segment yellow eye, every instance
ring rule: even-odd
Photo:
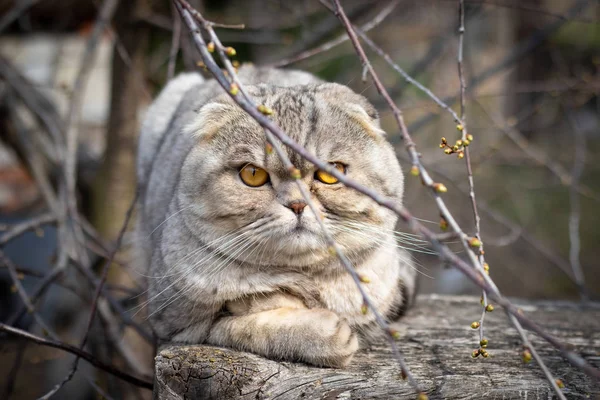
[[[315,178],[324,183],[329,184],[334,184],[338,182],[338,179],[332,175],[322,170],[317,170],[315,173]],[[344,164],[337,162],[335,162],[330,164],[339,171],[345,174],[346,170],[346,168]]]
[[[267,172],[263,169],[255,166],[251,164],[247,164],[240,170],[239,174],[243,182],[247,185],[253,187],[258,187],[264,185],[269,180],[269,176]]]

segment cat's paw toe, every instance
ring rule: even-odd
[[[315,353],[315,363],[325,366],[334,367],[343,367],[349,364],[352,357],[359,347],[359,343],[358,338],[346,321],[341,318],[336,314],[327,310],[319,310],[318,315],[315,314],[314,327],[319,336],[318,341],[320,345],[317,353]]]

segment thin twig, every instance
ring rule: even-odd
[[[544,26],[539,30],[534,32],[524,40],[520,42],[501,60],[497,63],[489,67],[470,80],[470,84],[467,89],[467,93],[471,92],[477,87],[523,58],[530,54],[548,38],[562,27],[567,21],[576,16],[591,4],[588,0],[575,0],[565,14],[568,19],[554,21]],[[412,123],[410,127],[414,132],[433,119],[434,114],[429,114]],[[442,101],[447,104],[452,104],[458,99],[459,95],[444,98]]]
[[[466,87],[464,72],[463,55],[463,51],[465,31],[465,9],[464,0],[459,0],[459,42],[457,58],[459,80],[460,82],[460,108],[462,124],[462,141],[467,140],[466,109],[465,101]],[[481,236],[481,228],[480,224],[481,220],[479,215],[474,187],[473,171],[472,171],[469,146],[465,146],[464,151],[469,187],[469,197],[471,202],[475,225],[475,237],[480,240],[479,263],[486,266],[483,252],[484,246]],[[526,333],[520,324],[513,315],[507,313],[508,318],[517,330],[524,344],[536,361],[559,399],[566,400],[566,399],[551,373],[529,340]],[[479,323],[479,329],[480,345],[484,339],[484,320],[489,305],[487,299],[487,293],[483,291],[482,296],[483,300],[481,317]]]
[[[471,266],[457,256],[436,239],[436,235],[417,221],[406,209],[398,207],[391,199],[384,198],[371,189],[361,185],[343,174],[324,161],[320,160],[289,137],[274,123],[240,97],[232,95],[233,99],[244,111],[250,115],[262,126],[266,128],[287,146],[319,168],[334,176],[341,182],[353,189],[368,196],[382,206],[394,211],[404,221],[409,224],[411,229],[431,242],[443,261],[455,266],[480,287],[488,292],[494,301],[504,307],[529,329],[535,332],[561,351],[568,360],[594,378],[600,378],[600,372],[591,366],[581,357],[573,352],[565,345],[542,329],[527,317],[521,313],[509,302],[500,295],[495,286],[484,276],[483,271],[475,272]],[[451,218],[450,224],[454,227],[459,227],[449,213],[439,195],[436,199],[441,210]],[[221,86],[228,89],[230,84],[225,77],[215,73],[215,77]],[[190,15],[190,18],[184,18],[191,32],[199,34]],[[434,183],[426,172],[421,175],[425,185],[433,188]],[[407,147],[414,150],[414,143],[410,140],[404,140],[408,143]],[[197,45],[201,47],[201,37]]]
[[[11,260],[6,257],[2,251],[0,251],[0,260],[8,270],[14,285],[17,290],[17,292],[26,306],[28,311],[32,314],[35,321],[41,327],[45,333],[57,341],[58,337],[48,325],[43,320],[39,314],[38,314],[32,301],[27,294],[22,285],[19,279],[16,266],[12,262]],[[16,364],[14,368],[19,368]],[[57,272],[57,269],[53,270]],[[6,326],[8,325],[0,324]]]
[[[463,124],[462,120],[451,107],[437,96],[429,89],[413,78],[391,59],[391,57],[372,41],[364,32],[353,25],[356,33],[365,43],[381,57],[398,73],[409,83],[416,87],[430,98],[441,108],[449,113],[457,124]]]
[[[16,267],[0,250],[0,260],[7,268],[19,295],[26,306],[28,311],[33,315],[34,319],[37,323],[53,340],[49,340],[36,337],[30,333],[13,328],[3,323],[0,323],[0,331],[4,331],[15,334],[20,334],[22,332],[30,336],[25,336],[31,339],[34,337],[47,342],[48,346],[51,343],[69,347],[70,345],[59,342],[56,334],[43,320],[36,311],[31,299],[28,296],[19,280]],[[135,384],[138,379],[126,374],[120,377]],[[56,391],[52,391],[41,397],[43,398],[47,398],[56,392],[60,387]],[[84,358],[101,369],[105,369],[101,365],[97,365],[89,359]],[[110,366],[114,371],[125,374]],[[90,354],[89,357],[94,358]],[[139,386],[145,387],[143,384]]]
[[[121,317],[122,321],[125,325],[130,326],[142,337],[149,343],[154,343],[154,336],[145,329],[139,324],[135,322],[121,305],[108,291],[108,287],[104,287],[102,290],[102,295],[109,303],[112,309]],[[95,289],[99,287],[99,281],[95,275],[87,268],[78,263],[74,263],[75,268],[92,284]]]
[[[181,20],[178,16],[176,11],[172,4],[173,22],[173,28],[171,46],[167,71],[167,81],[171,80],[174,77],[177,58],[180,49],[181,29]]]
[[[80,259],[87,265],[87,255],[81,245],[84,241],[84,235],[78,220],[76,189],[76,181],[77,153],[81,113],[88,80],[94,64],[97,46],[104,32],[116,10],[119,0],[104,0],[90,36],[87,42],[85,50],[81,60],[81,65],[74,84],[71,101],[66,120],[66,150],[64,163],[66,210],[74,223],[70,224],[70,228],[76,240],[73,244]]]
[[[50,328],[48,326],[35,310],[35,308],[30,298],[24,288],[19,278],[16,266],[13,263],[4,253],[4,252],[0,250],[0,262],[5,265],[8,271],[14,286],[16,289],[17,293],[26,307],[28,311],[30,311],[35,321],[42,329],[46,331],[50,331]]]
[[[511,238],[508,242],[521,238],[555,265],[566,274],[569,279],[574,280],[572,276],[569,263],[554,251],[546,246],[539,240],[521,226],[513,222],[505,216],[495,210],[484,201],[479,200],[477,207],[483,211],[495,221],[511,231],[509,235]],[[460,192],[468,196],[468,189],[454,182],[446,172],[440,168],[434,165],[430,165],[424,163],[425,167],[451,182]],[[489,246],[490,239],[488,237],[487,241]],[[495,244],[498,245],[505,245],[503,244]]]
[[[245,24],[228,24],[218,23],[211,21],[206,21],[214,28],[221,28],[228,29],[241,30],[245,29]]]
[[[334,176],[342,183],[368,196],[380,205],[393,211],[405,221],[413,231],[419,234],[429,241],[438,253],[441,259],[456,267],[480,287],[488,292],[493,300],[512,314],[526,327],[535,332],[561,351],[568,360],[594,378],[600,378],[600,372],[591,366],[581,357],[573,352],[565,345],[542,329],[526,316],[519,312],[517,308],[501,296],[493,282],[484,274],[482,269],[475,271],[472,267],[437,240],[436,235],[420,223],[405,209],[400,207],[391,199],[383,197],[373,190],[358,183],[340,172],[329,164],[317,158],[284,133],[278,126],[240,96],[234,95],[227,90],[231,97],[244,111],[250,115],[262,126],[267,129],[285,145],[319,168]],[[194,35],[198,47],[208,60],[206,47],[190,14],[183,11],[183,16],[187,26]],[[436,195],[436,202],[444,214],[448,216],[450,224],[456,232],[460,234],[464,246],[467,246],[465,235],[449,212],[442,199]],[[402,129],[403,137],[415,164],[419,166],[420,162],[412,141],[406,129]],[[434,183],[425,170],[420,168],[421,176],[425,185],[431,188],[434,195],[436,194]],[[221,74],[213,72],[217,82],[223,87],[229,89],[230,82]],[[479,264],[476,259],[470,261],[475,265]],[[352,43],[357,43],[356,34]],[[179,2],[183,5],[183,0],[173,0]],[[367,60],[366,65],[370,66]]]
[[[586,146],[586,139],[585,135],[581,130],[577,121],[568,109],[566,113],[573,132],[575,148],[573,165],[571,175],[571,184],[569,192],[570,204],[569,227],[569,237],[570,243],[569,258],[574,277],[579,290],[580,296],[582,301],[588,301],[589,297],[580,260],[580,250],[581,246],[580,233],[581,207],[578,191],[579,183],[581,177],[585,166]]]
[[[64,150],[57,144],[62,144],[64,139],[63,134],[64,127],[61,119],[53,103],[27,79],[21,75],[17,69],[5,58],[0,55],[0,74],[4,80],[14,91],[14,92],[32,112],[36,119],[40,121],[54,141],[54,148],[52,151],[56,159],[62,160],[63,156],[62,151]]]
[[[338,16],[345,27],[352,42],[364,66],[369,72],[378,90],[388,103],[399,125],[406,147],[413,163],[413,166],[417,168],[425,185],[435,189],[435,185],[432,181],[428,183],[429,176],[420,163],[418,154],[407,130],[401,113],[389,96],[386,90],[381,83],[362,48],[355,33],[353,26],[344,13],[339,0],[334,0],[335,5],[335,9],[334,13]],[[470,259],[472,266],[480,274],[472,276],[480,280],[482,279],[487,287],[486,292],[494,295],[494,297],[501,298],[500,293],[494,282],[489,277],[485,272],[482,260],[478,260],[474,252],[469,247],[472,242],[462,231],[460,227],[456,222],[436,190],[433,190],[436,202],[442,214],[454,231],[460,235],[463,246]],[[557,393],[559,397],[564,396],[553,379],[549,378],[551,384]],[[435,243],[432,242],[432,246],[441,248],[446,252],[451,253],[448,249],[439,242]],[[515,318],[509,315],[509,319],[513,322],[519,331],[520,325],[519,321]],[[324,0],[320,0],[326,7],[331,8]],[[509,302],[502,298],[504,304],[510,305]],[[507,315],[510,307],[505,307]],[[424,229],[420,229],[421,233],[425,234]],[[528,341],[525,335],[522,340]],[[416,225],[414,221],[411,221],[411,225]],[[600,376],[600,371],[594,371]],[[542,363],[541,358],[537,362]],[[548,371],[542,367],[545,373]],[[461,91],[464,93],[464,86]],[[481,240],[478,247],[481,247]],[[468,272],[474,272],[472,269]],[[452,256],[456,257],[453,253]]]
[[[135,297],[140,295],[140,291],[123,285],[115,284],[107,284],[105,289],[115,292],[121,292],[127,295],[127,298]],[[41,272],[22,266],[15,266],[15,270],[19,275],[19,279],[21,276],[26,276],[34,278],[44,278],[48,276]],[[81,289],[73,284],[68,282],[64,282],[60,280],[54,280],[52,283],[70,291],[84,300]],[[9,269],[4,265],[0,265],[0,268]],[[34,296],[32,296],[32,301],[34,300]]]
[[[57,198],[56,193],[48,177],[48,172],[42,155],[37,151],[37,147],[32,132],[25,128],[25,124],[17,111],[18,107],[16,99],[10,89],[7,97],[7,101],[11,110],[10,114],[12,125],[17,134],[16,142],[18,142],[17,146],[20,146],[24,161],[30,170],[45,201],[48,207],[53,213],[57,212],[59,206],[57,202]],[[52,144],[45,146],[47,153],[51,153]],[[34,136],[40,141],[47,138],[43,135]]]
[[[14,7],[3,15],[3,16],[0,20],[0,33],[4,31],[10,24],[16,20],[25,12],[41,0],[21,0],[16,2]]]
[[[335,253],[343,266],[353,279],[362,297],[364,303],[372,312],[376,321],[383,331],[389,343],[403,373],[417,392],[423,392],[405,363],[394,338],[394,332],[377,309],[364,289],[360,277],[355,270],[350,261],[336,242],[322,220],[320,212],[312,200],[310,195],[305,186],[301,182],[299,172],[291,162],[279,143],[268,129],[264,129],[268,142],[273,148],[296,183],[299,190],[306,203],[310,208],[319,224],[331,253]],[[193,36],[204,62],[207,67],[220,82],[227,82],[226,78],[212,58],[201,35],[195,32],[194,22],[189,13],[191,6],[184,0],[176,0],[186,9],[180,8],[183,17],[191,31],[195,33]],[[239,80],[234,68],[225,53],[224,48],[209,22],[197,11],[192,15],[202,23],[203,27],[207,30],[216,49],[231,78],[242,94],[246,103],[256,109],[242,84]],[[224,89],[228,89],[230,85],[223,85]],[[239,100],[239,95],[234,99]]]
[[[92,302],[84,336],[79,345],[79,349],[82,350],[87,342],[90,332],[98,307],[98,300],[102,291],[107,278],[110,267],[113,259],[120,247],[123,237],[133,213],[138,196],[136,191],[136,195],[128,210],[122,227],[120,231],[115,245],[109,258],[105,263],[100,281],[96,287]],[[80,358],[78,355],[74,361],[70,371],[65,378],[46,394],[39,399],[48,399],[58,391],[64,385],[71,380],[77,370]]]
[[[3,323],[0,323],[0,332],[5,332],[16,336],[21,337],[38,344],[63,350],[87,361],[92,365],[110,374],[134,385],[151,390],[154,383],[137,378],[118,369],[110,365],[103,363],[97,359],[91,354],[74,346],[61,342],[40,337],[23,330],[9,326]]]
[[[265,65],[265,67],[271,67],[276,68],[289,65],[327,51],[349,40],[347,34],[342,34],[334,39],[324,43],[314,48],[302,52],[294,56]],[[395,9],[399,2],[399,0],[395,0],[391,2],[376,15],[372,20],[361,26],[361,31],[368,32],[377,26]]]
[[[536,14],[549,16],[563,20],[567,22],[574,21],[586,23],[598,23],[598,21],[591,18],[587,18],[583,17],[575,18],[571,16],[555,13],[543,8],[530,5],[525,2],[514,2],[510,0],[504,2],[496,0],[467,0],[469,3],[489,5],[497,7],[502,7],[531,12]],[[442,0],[445,1],[455,1],[453,0]]]
[[[504,121],[500,118],[493,115],[478,101],[480,108],[484,113],[504,135],[505,135],[526,155],[532,160],[546,168],[559,179],[563,186],[573,187],[572,176],[567,169],[553,159],[547,154],[528,140],[516,127],[515,121]],[[600,201],[600,195],[587,186],[583,185],[579,181],[575,190],[580,194],[596,201]]]
[[[459,0],[459,29],[458,27],[459,39],[457,58],[458,74],[460,85],[460,114],[462,137],[462,141],[467,140],[467,129],[465,100],[466,86],[464,71],[463,57],[464,53],[465,19],[465,9],[464,0]],[[475,237],[481,242],[479,256],[479,263],[484,266],[483,243],[481,236],[480,219],[477,205],[474,187],[474,181],[471,163],[469,147],[465,145],[464,151],[469,189],[469,196],[471,203],[474,218],[475,230]],[[480,344],[484,337],[484,321],[488,304],[487,299],[487,295],[484,290],[482,294],[482,311],[479,323],[479,336]]]
[[[5,322],[9,325],[15,325],[22,317],[26,312],[33,312],[35,309],[35,304],[39,298],[43,295],[49,286],[60,278],[62,274],[63,270],[57,268],[53,268],[48,274],[44,276],[42,280],[39,282],[37,287],[33,290],[32,294],[29,299],[29,304],[24,302],[19,309],[12,314],[7,318]]]
[[[53,223],[56,221],[56,217],[52,214],[48,213],[27,220],[20,223],[11,227],[0,236],[0,247],[19,236],[28,231],[37,229],[45,225]]]
[[[83,347],[87,341],[97,308],[98,300],[106,282],[111,265],[116,254],[119,251],[123,238],[133,214],[138,197],[140,191],[136,191],[136,194],[126,214],[125,219],[117,237],[116,243],[109,257],[105,263],[100,280],[96,288],[94,295],[86,328],[86,332],[80,346]]]

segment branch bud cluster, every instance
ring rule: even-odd
[[[445,137],[442,137],[439,146],[443,150],[446,155],[456,154],[459,159],[464,158],[465,154],[464,152],[465,148],[469,146],[473,140],[473,136],[471,134],[467,134],[465,138],[456,140],[452,146]],[[456,127],[458,131],[462,132],[465,128],[459,123]]]

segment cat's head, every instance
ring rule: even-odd
[[[315,215],[305,203],[296,183],[275,152],[268,152],[264,130],[226,95],[221,95],[200,108],[194,121],[186,130],[197,139],[196,144],[185,160],[177,194],[187,227],[204,243],[226,255],[246,262],[265,265],[298,267],[322,264],[330,255]],[[380,127],[376,111],[366,99],[342,85],[329,83],[285,88],[261,85],[247,87],[251,97],[275,111],[271,117],[288,135],[322,160],[330,162],[347,176],[402,204],[403,176],[393,150]],[[282,145],[289,158],[302,175],[300,182],[310,194],[326,225],[340,246],[351,256],[375,245],[381,238],[383,229],[394,229],[396,216],[367,197],[346,186]]]

